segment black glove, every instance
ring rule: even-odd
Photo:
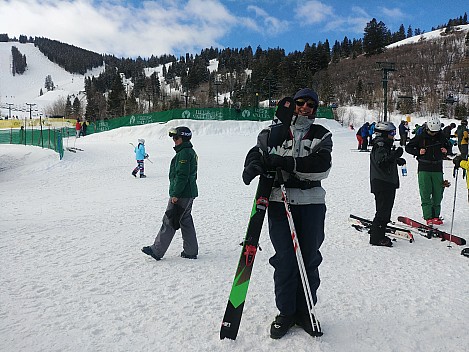
[[[403,158],[398,158],[397,161],[397,165],[401,166],[406,164],[406,160]]]
[[[454,157],[452,161],[455,166],[455,168],[459,168],[460,166],[461,161],[464,160],[462,156],[461,155],[457,155],[459,156]]]
[[[149,155],[147,154],[146,153],[144,157],[145,159],[149,158]]]
[[[403,148],[401,147],[396,148],[393,152],[392,150],[392,154],[393,158],[397,159],[401,157],[403,154]]]
[[[280,168],[285,171],[289,172],[293,172],[295,164],[294,159],[293,157],[289,156],[281,156],[274,154],[269,154],[271,155],[267,155],[265,159],[266,165],[269,170],[275,170],[278,168]]]
[[[260,152],[258,147],[253,147],[248,153],[246,157],[244,165],[244,169],[242,175],[243,182],[248,186],[252,180],[257,176],[261,174],[265,171],[264,165],[262,159],[262,155]]]

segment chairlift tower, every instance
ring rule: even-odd
[[[388,72],[396,71],[395,67],[395,63],[391,62],[376,62],[378,66],[378,69],[382,71],[383,72],[383,76],[382,80],[383,84],[384,102],[384,114],[383,121],[387,121],[387,95],[388,87],[387,89],[388,77]]]

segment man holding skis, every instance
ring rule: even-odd
[[[326,209],[325,202],[325,191],[321,186],[321,181],[328,176],[331,166],[332,139],[331,132],[324,127],[314,123],[319,102],[317,93],[307,87],[298,91],[294,96],[295,112],[286,138],[274,154],[265,155],[258,146],[251,149],[246,157],[243,180],[248,185],[256,175],[269,171],[274,171],[280,168],[285,183],[286,191],[303,258],[314,305],[317,300],[316,292],[320,284],[318,267],[323,260],[319,249],[324,239],[324,226]],[[308,311],[292,240],[292,236],[283,202],[278,180],[276,180],[272,189],[268,210],[269,234],[276,254],[268,261],[274,268],[274,279],[276,303],[279,313],[271,324],[270,335],[274,340],[284,336],[293,325],[297,324],[312,336],[321,336],[319,326],[312,327],[312,322],[318,322]],[[263,130],[261,135],[269,130]]]

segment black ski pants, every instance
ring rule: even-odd
[[[375,199],[376,209],[375,217],[374,217],[370,231],[370,242],[379,241],[385,237],[385,233],[386,225],[390,222],[392,210],[394,203],[396,191],[395,189],[389,189],[389,190],[374,192]]]
[[[268,209],[269,233],[271,241],[275,250],[275,254],[268,262],[274,267],[274,277],[276,304],[280,313],[286,315],[292,315],[296,313],[307,312],[307,308],[300,275],[284,204],[279,202],[270,202]],[[309,204],[305,205],[291,205],[291,210],[306,270],[314,304],[317,300],[316,292],[320,284],[318,267],[322,261],[322,256],[319,249],[324,240],[324,225],[326,209],[325,204]]]

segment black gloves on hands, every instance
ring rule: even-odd
[[[265,159],[266,165],[269,170],[275,170],[278,168],[280,168],[285,171],[289,172],[293,172],[295,166],[295,162],[293,157],[289,156],[281,156],[274,154],[269,154]]]
[[[397,161],[397,165],[402,166],[406,164],[406,160],[403,158],[399,158],[395,161]]]
[[[248,186],[252,180],[257,176],[261,174],[265,171],[262,155],[258,147],[253,147],[248,153],[246,157],[244,165],[244,169],[242,175],[243,182]]]
[[[149,158],[149,155],[147,154],[145,154],[144,158],[147,159]]]
[[[255,146],[248,153],[246,157],[244,165],[244,169],[242,175],[243,182],[247,185],[257,176],[262,174],[268,170],[274,171],[278,168],[288,172],[293,172],[295,166],[295,162],[293,157],[289,156],[281,156],[273,154],[264,156],[262,154],[259,150],[259,147]]]
[[[460,166],[461,161],[464,160],[462,156],[461,155],[457,155],[459,156],[454,157],[452,161],[455,166],[455,168],[459,168]]]
[[[403,148],[401,147],[396,148],[393,152],[392,150],[392,154],[393,158],[397,159],[401,157],[403,154]]]

